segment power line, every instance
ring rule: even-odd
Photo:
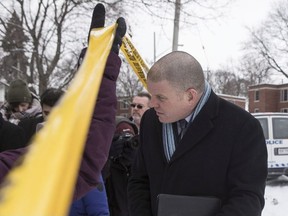
[[[206,52],[205,47],[203,43],[200,31],[198,26],[196,23],[196,28],[198,33],[201,45],[204,55],[205,58],[207,63],[207,69],[208,71],[210,66],[209,62]]]

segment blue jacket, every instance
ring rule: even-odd
[[[92,190],[85,195],[85,196],[80,199],[73,202],[70,209],[69,216],[109,216],[109,210],[106,192],[102,177],[101,175],[101,182],[98,186],[98,187]]]

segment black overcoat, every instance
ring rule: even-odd
[[[157,195],[161,193],[186,195],[195,196],[214,196],[222,199],[222,209],[216,216],[256,216],[260,215],[264,205],[264,198],[265,182],[267,174],[267,151],[262,129],[259,123],[251,114],[237,106],[225,100],[220,98],[212,91],[210,97],[186,132],[169,162],[164,155],[162,133],[162,125],[159,121],[154,109],[148,110],[144,115],[141,121],[140,140],[141,145],[133,167],[132,175],[130,179],[128,188],[129,206],[132,216],[152,215],[156,216],[157,202]]]

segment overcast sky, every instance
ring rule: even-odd
[[[219,22],[215,22],[209,25],[208,27],[203,25],[187,26],[180,25],[179,40],[179,44],[184,45],[179,47],[179,50],[184,50],[196,57],[204,69],[209,69],[214,70],[218,69],[223,65],[227,65],[231,60],[235,61],[240,54],[241,42],[248,38],[248,33],[244,26],[250,27],[259,25],[267,15],[271,7],[271,3],[275,0],[237,0],[233,5],[229,7],[229,13]],[[165,25],[147,22],[147,26],[141,25],[141,29],[134,28],[133,40],[135,45],[139,50],[140,54],[147,60],[153,61],[154,52],[153,41],[153,34],[155,31],[156,39],[156,54],[158,58],[172,49],[173,22],[170,26],[165,23]]]

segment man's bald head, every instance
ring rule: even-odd
[[[166,80],[172,85],[178,89],[185,90],[192,87],[193,88],[201,93],[204,91],[205,82],[202,68],[198,61],[192,56],[185,52],[180,51],[176,51],[168,54],[163,57],[156,62],[151,68],[148,73],[147,79],[153,82],[157,82],[161,81]]]

